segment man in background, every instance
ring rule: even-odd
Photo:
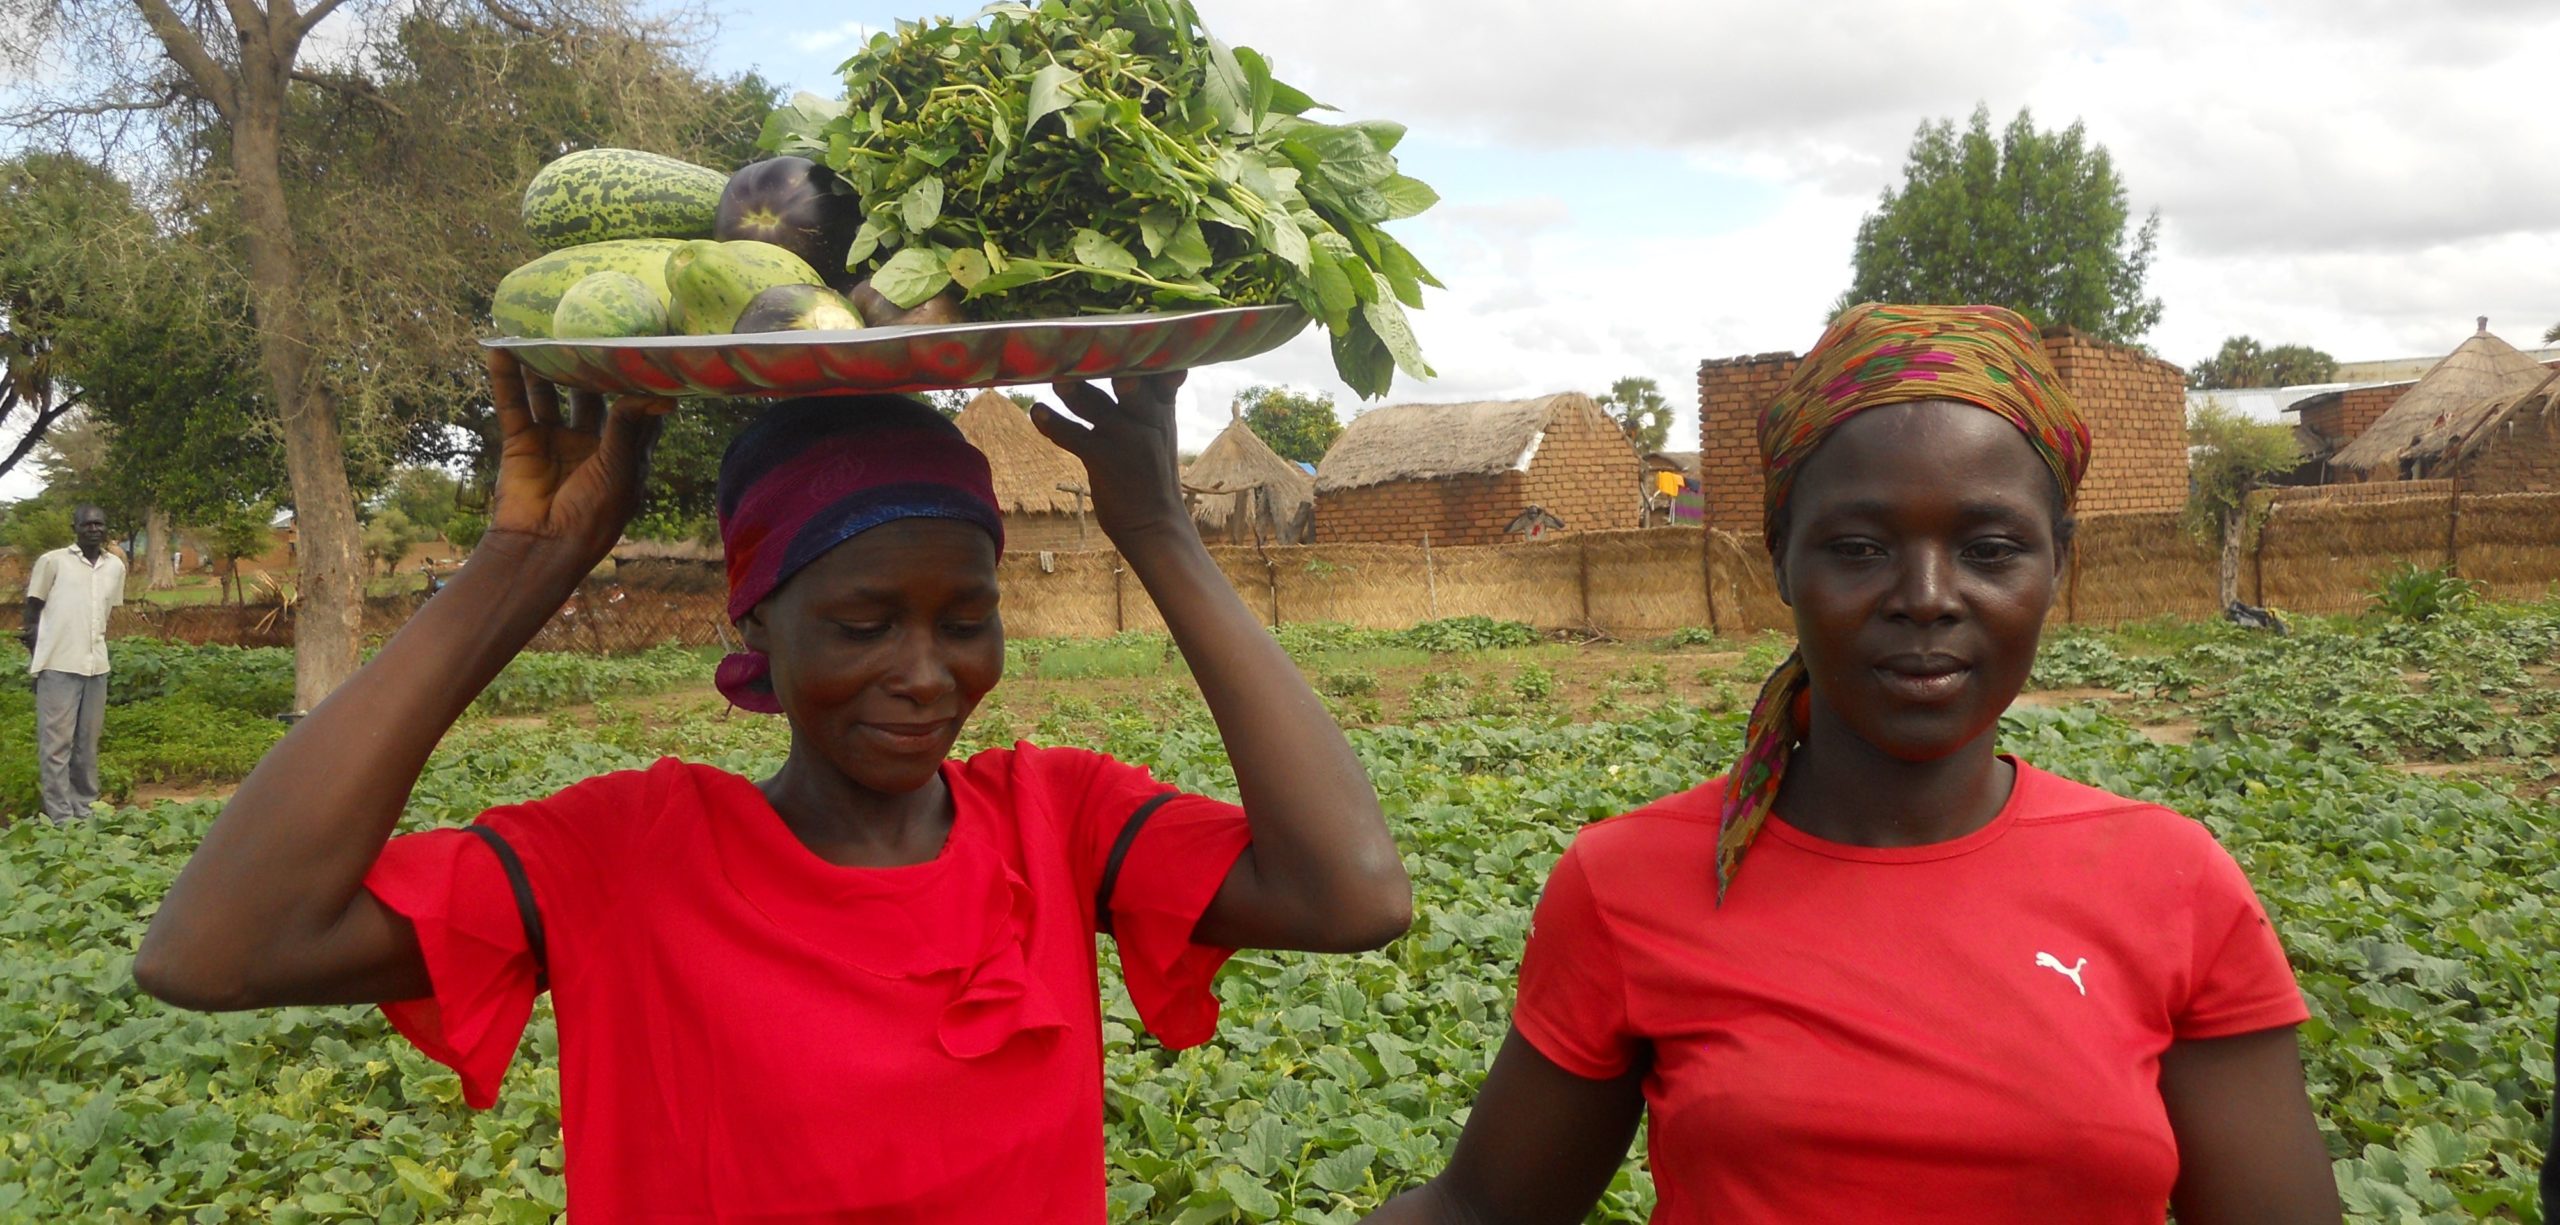
[[[30,572],[20,636],[30,652],[29,670],[35,678],[40,791],[46,816],[58,824],[86,818],[100,793],[97,754],[106,703],[108,663],[106,632],[110,610],[122,602],[126,564],[105,547],[109,529],[102,509],[84,504],[73,511],[74,544],[40,555]]]

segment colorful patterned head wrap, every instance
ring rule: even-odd
[[[1904,306],[1865,304],[1851,308],[1834,322],[1762,415],[1758,432],[1764,472],[1766,542],[1775,551],[1780,523],[1801,466],[1844,421],[1870,408],[1932,398],[1974,404],[2015,424],[2052,471],[2068,511],[2089,463],[2092,439],[2073,399],[2047,360],[2038,332],[2015,312],[1992,306]],[[1792,652],[1765,683],[1749,717],[1743,752],[1728,780],[1721,816],[1717,864],[1717,897],[1720,904],[1744,853],[1772,810],[1793,749],[1803,740],[1810,683],[1800,656]]]
[[[987,459],[949,422],[921,403],[896,395],[794,399],[767,409],[731,443],[723,457],[717,483],[717,508],[729,590],[727,614],[733,622],[743,618],[794,574],[837,545],[865,531],[902,518],[948,518],[976,524],[1002,546],[1003,532]],[[752,711],[780,713],[770,679],[770,660],[760,651],[743,651],[728,655],[717,668],[716,685],[733,705]]]

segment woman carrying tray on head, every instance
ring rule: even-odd
[[[471,828],[391,834],[435,742],[603,557],[633,510],[664,402],[559,396],[497,354],[489,363],[505,441],[491,527],[469,561],[374,659],[293,730],[243,783],[167,896],[134,966],[144,990],[206,1010],[377,1000],[404,1035],[461,1074],[468,1103],[489,1106],[539,990],[555,993],[569,1200],[581,1220],[1101,1221],[1104,1211],[1097,931],[1112,933],[1138,1013],[1168,1047],[1204,1042],[1217,1022],[1210,978],[1234,947],[1344,951],[1379,947],[1407,926],[1410,888],[1365,771],[1296,669],[1228,587],[1194,534],[1175,482],[1174,375],[1057,390],[1090,427],[1041,410],[1043,432],[1085,461],[1100,523],[1161,610],[1229,746],[1243,807],[1178,793],[1136,768],[1084,750],[1019,746],[946,761],[964,719],[999,678],[1004,654],[995,573],[1002,535],[985,459],[929,408],[897,397],[795,401],[768,408],[723,457],[718,499],[734,617],[750,650],[723,661],[716,679],[733,703],[789,719],[789,757],[762,782],[672,758],[485,813]]]
[[[2173,1202],[2181,1224],[2337,1222],[2341,1209],[2305,1091],[2294,1028],[2307,1014],[2274,933],[2241,871],[2204,828],[2169,811],[2070,782],[1993,751],[1999,718],[2025,682],[2072,536],[2071,503],[2089,459],[2089,433],[2025,321],[1997,307],[1862,307],[1840,318],[1761,420],[1768,539],[1779,593],[1794,611],[1799,647],[1764,688],[1731,775],[1582,830],[1550,876],[1527,939],[1513,1024],[1445,1172],[1370,1219],[1480,1224],[1581,1221],[1611,1181],[1644,1114],[1660,1222],[2160,1223]]]

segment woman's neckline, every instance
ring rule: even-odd
[[[1765,828],[1789,844],[1836,860],[1882,864],[1912,864],[1956,858],[1981,849],[2003,837],[2015,824],[2034,783],[2034,768],[2010,755],[1998,753],[1997,758],[2013,767],[2014,772],[2009,792],[1992,818],[1977,828],[1953,838],[1922,844],[1895,846],[1869,846],[1839,842],[1813,834],[1789,822],[1773,810]]]
[[[811,869],[827,872],[873,876],[903,873],[918,873],[950,863],[966,822],[960,798],[956,764],[947,758],[937,768],[937,775],[945,787],[951,810],[950,822],[943,841],[932,856],[909,863],[880,865],[846,864],[831,861],[803,840],[756,780],[736,775],[753,795],[760,810],[759,819]]]

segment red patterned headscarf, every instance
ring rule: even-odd
[[[726,449],[717,481],[718,518],[730,593],[726,611],[732,623],[744,617],[802,568],[853,536],[901,518],[944,518],[968,522],[985,530],[1002,550],[1003,532],[987,459],[950,423],[922,403],[896,396],[810,397],[769,407]],[[770,681],[770,661],[762,652],[742,651],[724,657],[716,672],[716,685],[734,706],[764,713],[781,712]]]
[[[2069,509],[2090,463],[2091,437],[2075,403],[2045,356],[2038,332],[2010,310],[1989,306],[1912,306],[1861,304],[1837,318],[1761,416],[1758,434],[1764,469],[1764,538],[1773,552],[1778,546],[1778,526],[1802,465],[1843,422],[1870,408],[1934,398],[1969,403],[1999,415],[2016,425],[2051,470]],[[1743,752],[1728,778],[1721,816],[1717,864],[1717,897],[1720,903],[1746,850],[1772,810],[1793,749],[1803,739],[1809,679],[1800,655],[1792,652],[1766,682],[1750,714]]]

